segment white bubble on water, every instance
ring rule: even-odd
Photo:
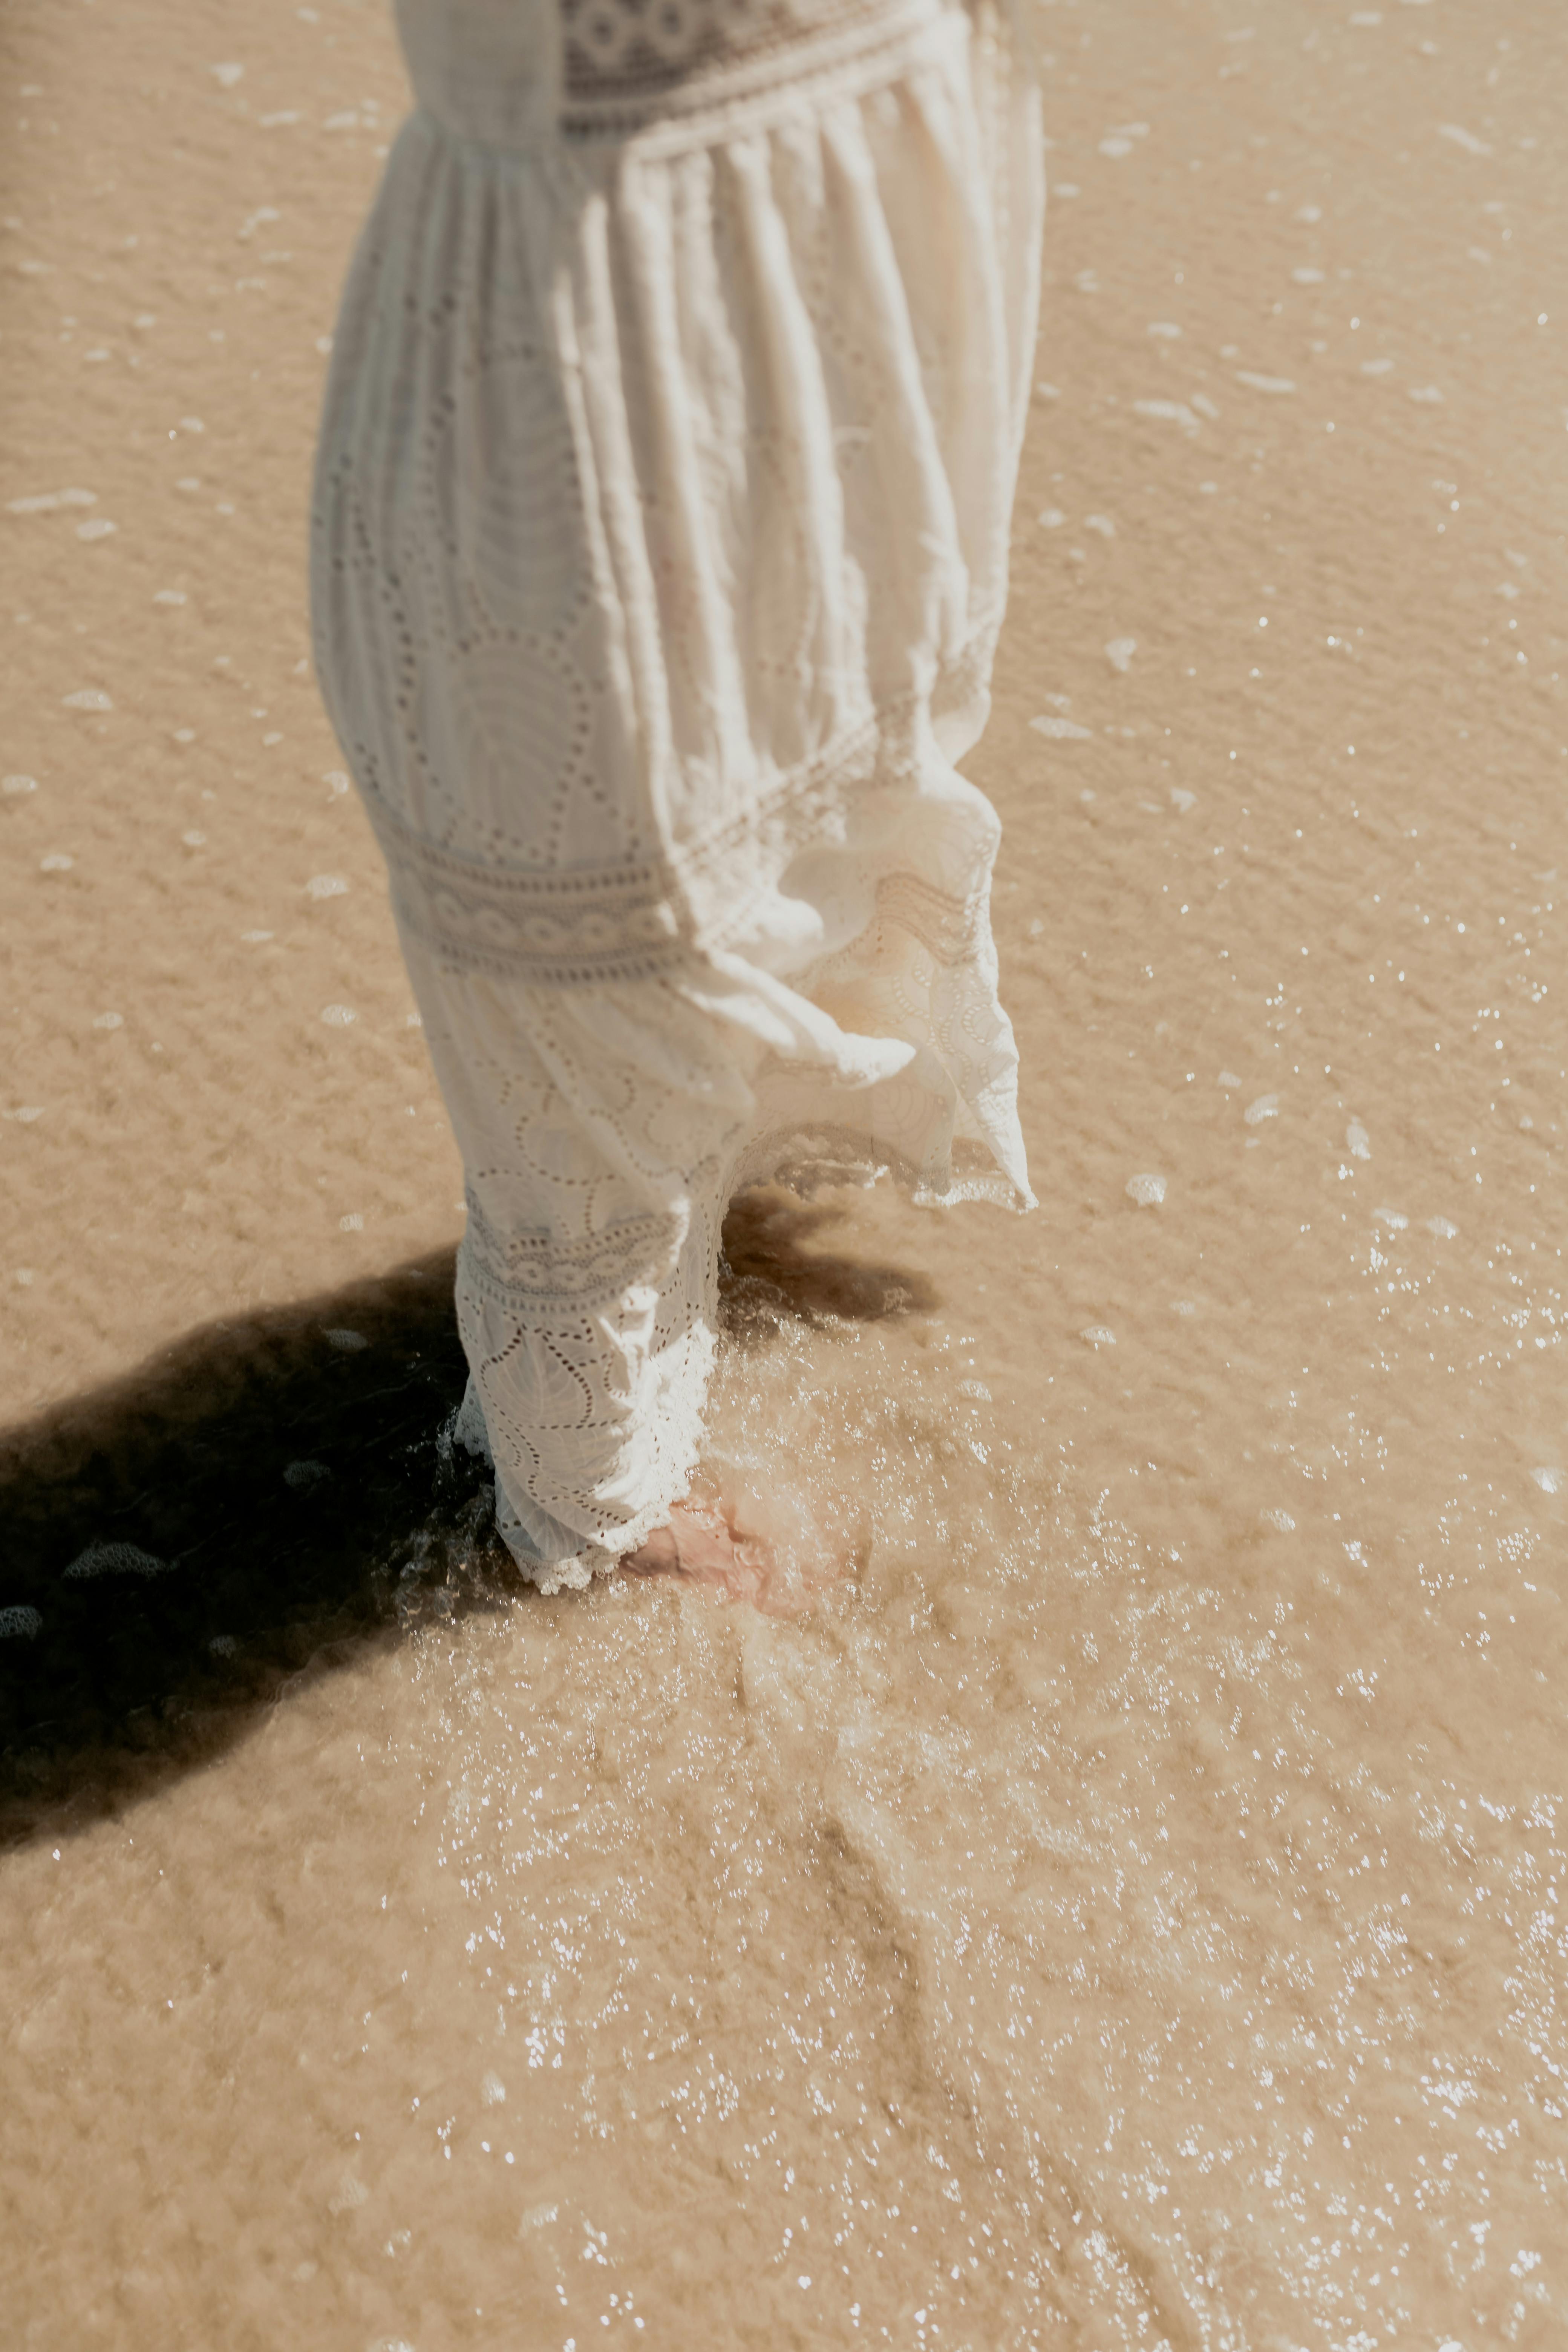
[[[63,507],[90,506],[97,503],[97,494],[82,488],[68,488],[59,492],[38,494],[16,499],[8,502],[6,510],[12,514],[24,515],[54,511]]]
[[[323,1327],[323,1335],[333,1349],[341,1352],[351,1353],[365,1349],[370,1344],[365,1336],[356,1330],[343,1327]]]
[[[1042,918],[1035,917],[1029,922],[1027,935],[1031,938],[1036,938],[1042,935],[1046,927]]]
[[[323,780],[327,784],[332,796],[337,797],[346,794],[350,789],[351,780],[346,772],[340,771],[325,772]]]
[[[1107,539],[1116,536],[1116,525],[1110,518],[1098,513],[1085,517],[1085,527]]]
[[[1098,151],[1101,155],[1113,160],[1121,158],[1132,152],[1132,143],[1129,139],[1107,136],[1098,142]]]
[[[117,529],[117,524],[105,518],[93,518],[78,525],[76,529],[76,535],[80,541],[93,541],[113,534]]]
[[[1543,1491],[1549,1494],[1555,1494],[1563,1490],[1564,1482],[1563,1474],[1557,1467],[1539,1466],[1531,1469],[1531,1475],[1535,1484]]]
[[[1052,740],[1061,741],[1091,740],[1091,730],[1065,717],[1058,716],[1043,716],[1033,718],[1029,723],[1033,730]]]
[[[1183,331],[1180,325],[1173,321],[1150,321],[1147,331],[1151,336],[1164,340],[1175,340],[1182,338]]]
[[[1184,1318],[1194,1317],[1198,1311],[1196,1302],[1192,1300],[1178,1300],[1173,1303],[1173,1312]]]
[[[349,1213],[341,1216],[339,1222],[340,1230],[347,1232],[363,1230],[364,1223],[363,1214],[356,1213]]]
[[[1443,124],[1438,127],[1439,134],[1470,153],[1479,156],[1489,155],[1492,151],[1490,145],[1463,127],[1454,124]]]
[[[1211,422],[1219,419],[1220,411],[1216,404],[1205,394],[1195,391],[1192,395],[1191,405],[1200,415]]]
[[[1380,376],[1392,371],[1394,362],[1386,357],[1362,362],[1361,372],[1368,376]]]
[[[1137,640],[1130,636],[1120,636],[1107,642],[1104,650],[1113,667],[1121,674],[1125,675],[1130,668],[1132,656],[1137,649]]]
[[[504,2084],[495,2070],[489,2070],[483,2076],[480,2086],[481,2099],[488,2107],[505,2103],[507,2095]]]
[[[313,899],[323,900],[345,895],[350,887],[347,881],[340,877],[323,874],[312,877],[306,886],[307,892]]]
[[[1446,1239],[1457,1238],[1460,1228],[1443,1216],[1436,1216],[1426,1221],[1426,1229],[1436,1237]]]
[[[1081,1329],[1079,1335],[1084,1341],[1095,1347],[1116,1345],[1116,1335],[1109,1328],[1101,1325],[1091,1325]]]
[[[308,1491],[331,1478],[331,1473],[329,1467],[315,1459],[298,1459],[286,1465],[282,1474],[285,1483],[294,1491]]]
[[[35,1105],[22,1105],[2,1114],[0,1118],[20,1124],[27,1125],[35,1122],[43,1116],[43,1107]]]
[[[273,940],[275,936],[274,932],[268,929],[251,929],[240,934],[242,943],[252,944],[268,942]]]
[[[1141,1207],[1157,1206],[1164,1202],[1168,1182],[1164,1176],[1155,1173],[1141,1173],[1129,1179],[1124,1188],[1126,1195]]]
[[[1259,1515],[1263,1525],[1277,1532],[1283,1533],[1294,1532],[1297,1524],[1293,1517],[1282,1508],[1276,1507],[1265,1510]]]
[[[89,1544],[62,1572],[65,1580],[82,1580],[110,1574],[135,1574],[148,1579],[166,1572],[171,1564],[127,1541],[98,1541]]]
[[[243,64],[236,63],[218,63],[208,68],[211,73],[223,88],[227,89],[236,85],[243,77],[245,70]]]
[[[526,2210],[520,2218],[519,2234],[553,2223],[559,2216],[559,2205],[552,2203],[542,2203]]]
[[[322,1009],[320,1017],[322,1023],[328,1025],[343,1027],[351,1024],[358,1018],[353,1009],[342,1003],[331,1003]]]
[[[1189,790],[1178,787],[1171,787],[1169,794],[1170,801],[1181,814],[1186,814],[1196,803],[1197,795]]]
[[[1227,1089],[1236,1089],[1240,1087],[1242,1081],[1237,1075],[1228,1070],[1221,1070],[1215,1082],[1221,1087]]]
[[[183,606],[188,601],[186,592],[172,589],[163,589],[155,593],[153,601],[157,604],[167,606]]]
[[[206,835],[201,829],[192,828],[183,833],[181,838],[184,845],[189,847],[195,848],[205,845]]]
[[[1053,530],[1062,526],[1067,519],[1062,509],[1055,507],[1050,507],[1041,510],[1037,519],[1039,526],[1048,530]]]
[[[1444,395],[1440,389],[1433,384],[1420,387],[1411,387],[1408,395],[1413,402],[1430,404],[1443,404]]]
[[[212,1654],[221,1657],[230,1657],[237,1654],[239,1646],[237,1638],[230,1634],[220,1633],[210,1638],[207,1646]]]
[[[1307,203],[1300,206],[1293,216],[1297,221],[1310,226],[1314,225],[1322,218],[1321,207],[1314,204]]]
[[[0,1638],[36,1638],[44,1622],[41,1613],[29,1604],[12,1604],[0,1608]]]
[[[1267,1094],[1257,1098],[1244,1111],[1244,1122],[1250,1127],[1257,1126],[1267,1120],[1279,1116],[1279,1097],[1278,1094]]]
[[[1303,266],[1292,269],[1291,276],[1294,282],[1302,286],[1317,285],[1324,282],[1324,272],[1315,268]]]
[[[108,694],[98,688],[82,688],[74,691],[64,698],[64,707],[80,710],[100,712],[111,710],[114,707]]]
[[[65,853],[50,853],[40,859],[40,870],[47,873],[72,871],[75,862],[73,856]]]
[[[1237,381],[1262,394],[1273,395],[1293,394],[1298,387],[1292,380],[1250,371],[1241,370],[1237,372]]]
[[[1346,1145],[1352,1156],[1361,1160],[1370,1160],[1372,1154],[1369,1133],[1363,1124],[1358,1120],[1352,1120],[1346,1129]]]
[[[109,1031],[117,1030],[123,1025],[123,1017],[118,1012],[105,1012],[94,1017],[91,1025],[96,1029]]]
[[[1156,419],[1177,422],[1186,432],[1196,433],[1200,428],[1198,418],[1187,404],[1169,399],[1143,399],[1133,402],[1132,406],[1135,414]]]
[[[16,773],[5,775],[0,782],[0,792],[8,796],[19,796],[36,792],[38,788],[37,780],[28,775]]]
[[[1373,1213],[1374,1218],[1394,1231],[1406,1229],[1409,1221],[1405,1215],[1393,1209],[1384,1207],[1375,1209]]]

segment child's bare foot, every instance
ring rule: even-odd
[[[767,1548],[753,1538],[742,1537],[719,1507],[689,1499],[672,1506],[668,1524],[655,1530],[639,1549],[623,1558],[623,1569],[640,1574],[679,1574],[694,1580],[739,1591],[767,1568]]]
[[[773,1590],[779,1567],[773,1546],[760,1537],[742,1534],[719,1507],[689,1499],[672,1507],[668,1524],[654,1531],[643,1545],[622,1559],[623,1570],[638,1575],[678,1574],[688,1580],[720,1591],[729,1598],[748,1600],[764,1611],[781,1605]]]

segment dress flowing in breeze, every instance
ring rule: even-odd
[[[998,820],[955,765],[984,727],[1035,335],[1043,194],[1037,89],[1006,8],[978,0],[397,0],[417,104],[394,145],[344,291],[321,423],[311,521],[316,663],[333,724],[386,858],[401,944],[467,1173],[457,1308],[472,1378],[455,1434],[494,1460],[498,1526],[524,1571],[547,1591],[580,1584],[642,1543],[690,1484],[713,1352],[720,1224],[732,1192],[768,1178],[890,1170],[922,1200],[1031,1202],[988,908]]]

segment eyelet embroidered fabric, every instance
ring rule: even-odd
[[[399,21],[420,104],[397,140],[346,287],[322,422],[313,510],[312,597],[318,670],[345,753],[386,856],[399,935],[468,1177],[457,1303],[473,1380],[452,1436],[494,1460],[499,1525],[525,1570],[549,1589],[585,1581],[658,1526],[693,1474],[712,1351],[719,1229],[732,1190],[776,1173],[892,1170],[922,1197],[1028,1203],[1011,1031],[998,1002],[988,895],[999,830],[988,802],[953,766],[984,725],[1034,330],[1042,197],[1036,94],[995,12],[903,0],[400,0]]]
[[[694,98],[699,105],[767,83],[781,69],[799,71],[801,52],[810,46],[819,65],[897,35],[901,26],[931,14],[930,0],[909,0],[900,8],[884,0],[562,0],[563,125],[571,136],[639,127]]]

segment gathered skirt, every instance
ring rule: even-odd
[[[713,1350],[720,1223],[738,1186],[807,1168],[892,1172],[921,1198],[1030,1204],[1011,1030],[999,1003],[988,901],[999,826],[988,801],[954,766],[981,733],[1005,594],[1010,511],[1034,347],[1043,191],[1036,91],[996,18],[933,2],[898,40],[749,99],[609,141],[488,141],[423,102],[396,139],[344,292],[320,439],[311,527],[316,666],[343,751],[385,856],[400,940],[468,1175],[457,1306],[472,1378],[457,1434],[494,1459],[499,1525],[524,1570],[548,1589],[584,1582],[659,1526],[692,1477]]]

